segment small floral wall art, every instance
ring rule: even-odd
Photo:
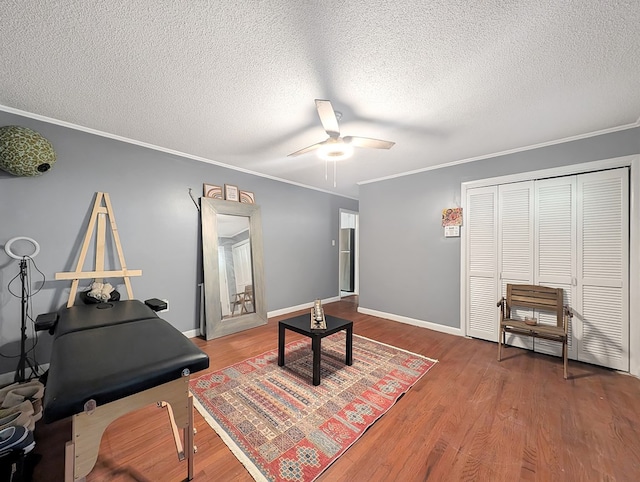
[[[442,210],[442,226],[446,227],[447,226],[461,226],[463,219],[462,212],[462,208],[447,208]]]

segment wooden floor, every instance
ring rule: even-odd
[[[640,379],[595,366],[569,361],[569,380],[563,380],[561,359],[512,348],[505,348],[502,362],[497,362],[497,344],[450,335],[357,313],[354,301],[342,301],[325,305],[326,313],[353,320],[355,333],[439,360],[438,364],[317,480],[321,481],[508,481],[529,480],[552,481],[640,481]],[[166,411],[154,405],[118,419],[105,432],[96,466],[87,481],[179,481],[186,479],[186,463],[178,461]],[[196,411],[195,481],[253,481],[245,469]],[[210,355],[212,371],[277,347],[277,320],[291,316],[270,319],[267,325],[209,342],[193,340]],[[62,421],[47,425],[37,422],[35,451],[43,456],[34,473],[34,481],[62,481],[64,444],[70,438],[70,421]],[[300,336],[288,332],[287,342]]]

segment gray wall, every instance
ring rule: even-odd
[[[442,208],[460,206],[460,186],[462,182],[640,153],[640,127],[599,136],[430,171],[360,186],[360,307],[452,327],[460,328],[460,238],[444,238],[441,217]]]
[[[19,125],[37,130],[52,143],[57,154],[57,161],[52,170],[39,177],[16,177],[0,170],[0,247],[15,236],[27,236],[39,241],[41,251],[34,261],[47,279],[42,291],[32,298],[32,315],[58,310],[66,303],[70,281],[54,281],[55,273],[75,269],[96,191],[109,192],[127,265],[131,269],[142,269],[144,276],[132,279],[134,297],[143,300],[153,297],[169,299],[169,311],[161,315],[182,332],[192,330],[198,327],[197,285],[202,279],[198,212],[187,192],[191,187],[196,198],[202,195],[202,183],[233,184],[254,193],[262,211],[267,307],[271,311],[311,302],[316,298],[338,297],[338,247],[330,244],[339,234],[339,208],[358,211],[357,201],[248,174],[0,111],[0,125]],[[0,354],[17,354],[16,342],[20,336],[20,300],[10,295],[6,285],[18,272],[18,262],[8,257],[2,249],[0,253]],[[48,362],[50,336],[40,334],[37,362]],[[0,362],[0,374],[14,370],[18,360],[2,358]],[[93,270],[93,258],[90,252],[84,269]],[[34,269],[31,278],[34,285],[39,286],[40,277]],[[19,282],[11,285],[14,292],[20,293]],[[115,286],[127,298],[124,285]],[[114,284],[123,280],[109,279]]]

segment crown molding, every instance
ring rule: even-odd
[[[211,164],[228,169],[296,186],[354,200],[358,200],[358,198],[336,193],[331,191],[273,176],[242,168],[210,159],[163,147],[91,128],[49,117],[25,111],[0,104],[0,110],[9,113],[68,128],[127,143],[177,156]]]
[[[635,128],[640,127],[640,117],[633,123],[592,132],[531,145],[474,157],[449,162],[383,177],[367,180],[357,182],[357,185],[363,185],[387,180],[411,175],[423,172],[440,169],[466,163],[508,155],[564,143],[588,138],[606,134]]]

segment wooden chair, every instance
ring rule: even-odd
[[[497,304],[500,308],[500,326],[498,348],[498,361],[501,361],[502,346],[506,341],[506,332],[554,341],[562,343],[562,352],[564,367],[564,379],[567,379],[568,353],[568,332],[569,320],[573,315],[572,310],[567,306],[563,304],[563,290],[559,288],[553,288],[535,285],[525,285],[507,284],[507,296],[500,299]],[[533,324],[529,321],[511,319],[512,309],[517,307],[533,309],[540,311],[546,311],[555,312],[557,321],[555,326],[551,325]]]
[[[240,306],[240,313],[238,314],[243,314],[245,307],[244,305],[245,301],[244,296],[244,292],[239,292],[241,293],[237,293],[233,294],[233,298],[231,302],[231,317],[235,316],[235,309]]]
[[[254,298],[252,285],[246,285],[244,291],[233,295],[235,297],[231,303],[232,307],[232,311],[231,316],[234,316],[236,307],[240,307],[240,314],[251,313],[247,307],[247,303],[251,303],[253,309]]]
[[[244,297],[245,307],[245,311],[249,312],[248,311],[246,307],[246,303],[250,303],[253,311],[254,301],[253,285],[247,285],[245,286]]]

